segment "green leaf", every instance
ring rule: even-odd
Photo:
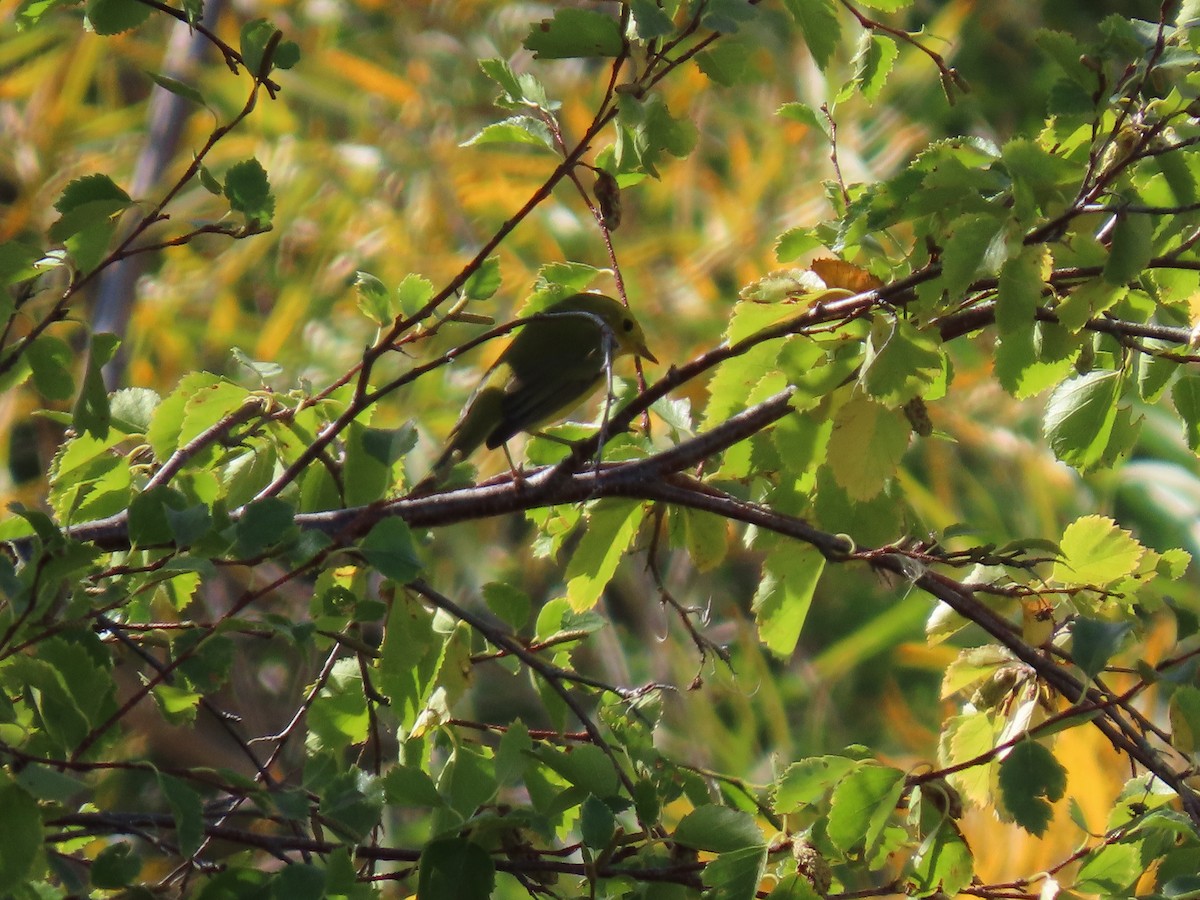
[[[160,772],[156,774],[159,787],[166,798],[175,822],[175,833],[180,852],[186,857],[190,857],[196,853],[204,839],[203,807],[200,796],[195,790],[178,778]]]
[[[297,529],[294,524],[295,508],[289,503],[274,496],[246,504],[235,526],[236,540],[236,552],[243,557],[256,557],[294,535]]]
[[[249,221],[264,224],[269,224],[274,214],[275,199],[271,193],[269,181],[266,171],[257,159],[251,158],[235,164],[227,170],[223,186],[223,192],[233,210],[242,213]]]
[[[396,290],[396,299],[400,312],[407,316],[413,315],[431,299],[433,294],[433,287],[431,282],[424,278],[410,273],[401,281]]]
[[[607,847],[616,831],[616,819],[611,809],[604,802],[593,795],[589,795],[582,805],[580,812],[580,834],[583,845],[597,851]]]
[[[1044,834],[1053,814],[1050,804],[1062,798],[1066,785],[1066,771],[1047,748],[1032,740],[1026,739],[1015,745],[999,767],[999,785],[1004,806],[1022,828],[1039,837]]]
[[[1041,273],[1043,256],[1043,251],[1038,248],[1024,248],[1019,255],[1006,260],[1000,269],[995,317],[997,329],[1002,336],[1022,332],[1032,333],[1036,310],[1040,303],[1044,286]]]
[[[948,375],[948,362],[937,340],[919,331],[909,321],[878,319],[872,325],[858,382],[869,395],[891,410],[916,397],[932,394],[937,387],[944,384]]]
[[[871,857],[887,823],[895,809],[904,789],[904,773],[896,769],[868,763],[849,772],[838,784],[832,794],[827,828],[829,837],[833,844],[844,852],[850,852],[861,848],[865,857]]]
[[[765,846],[766,841],[760,828],[752,816],[745,812],[718,805],[705,805],[695,809],[683,817],[676,829],[673,837],[676,843],[698,850],[721,853]]]
[[[320,812],[324,821],[344,839],[356,843],[362,841],[379,823],[383,800],[383,786],[380,780],[362,772],[348,771],[337,774],[320,792]]]
[[[603,750],[593,744],[585,744],[574,747],[569,752],[548,746],[542,746],[536,752],[538,758],[572,784],[597,797],[604,798],[616,796],[620,786],[613,762]]]
[[[941,283],[952,304],[962,297],[971,283],[978,277],[995,274],[1004,260],[1003,243],[1006,236],[1003,221],[992,214],[967,214],[951,223],[943,251]]]
[[[357,658],[343,658],[335,663],[328,678],[311,704],[307,717],[310,745],[314,749],[342,752],[352,745],[363,743],[367,739],[370,718],[364,693],[362,673]]]
[[[361,271],[355,273],[354,286],[356,291],[358,308],[368,319],[380,326],[391,322],[393,317],[390,306],[390,298],[386,287],[381,280],[369,273]]]
[[[176,490],[166,485],[160,485],[134,496],[128,508],[128,530],[131,547],[142,548],[167,545],[174,539],[174,533],[167,517],[167,510],[181,511],[187,507],[187,499]],[[207,520],[207,509],[200,507],[204,512]]]
[[[239,49],[246,67],[252,75],[257,76],[261,74],[266,49],[278,29],[271,23],[265,19],[260,18],[246,22],[243,26],[240,33]]]
[[[748,83],[754,80],[757,73],[753,65],[754,47],[730,37],[715,44],[710,48],[696,55],[697,66],[708,78],[717,84],[728,87]]]
[[[707,0],[702,8],[700,23],[703,28],[723,33],[733,33],[737,31],[741,23],[748,21],[753,18],[755,12],[752,6],[743,0]]]
[[[26,882],[42,850],[43,838],[43,828],[36,801],[5,772],[0,772],[0,808],[5,811],[0,817],[0,891],[6,894],[17,891]]]
[[[1182,685],[1174,691],[1171,697],[1168,711],[1172,734],[1172,747],[1183,754],[1195,754],[1200,747],[1200,688],[1190,685]]]
[[[386,802],[392,806],[427,808],[433,809],[443,807],[444,802],[429,774],[423,770],[412,766],[397,765],[389,769],[383,780]]]
[[[392,516],[379,521],[362,541],[360,548],[368,563],[386,577],[400,584],[408,583],[418,576],[423,568],[417,553],[412,534],[406,523],[398,517]]]
[[[1055,562],[1050,575],[1051,580],[1060,584],[1084,584],[1102,587],[1127,577],[1135,571],[1146,549],[1127,531],[1119,528],[1112,519],[1096,515],[1090,515],[1079,518],[1067,526],[1060,543],[1062,557]]]
[[[824,70],[830,61],[840,39],[840,25],[837,15],[837,7],[834,0],[785,0],[785,5],[798,24],[815,61],[820,69]]]
[[[53,240],[63,242],[69,238],[97,225],[108,226],[113,217],[132,203],[131,197],[106,175],[97,173],[77,179],[69,183],[54,204],[55,209],[61,214],[60,218],[50,226],[49,235]],[[134,6],[142,6],[129,0]]]
[[[1171,388],[1171,399],[1176,411],[1183,420],[1185,436],[1189,449],[1200,456],[1200,375],[1188,373],[1180,376],[1179,380]]]
[[[1116,421],[1117,402],[1122,386],[1122,373],[1113,371],[1095,371],[1066,380],[1054,391],[1048,400],[1044,416],[1043,432],[1058,459],[1082,471],[1092,468],[1102,457]]]
[[[746,848],[722,853],[707,863],[702,876],[703,883],[708,889],[703,896],[712,900],[753,900],[757,895],[757,888],[764,874],[767,857],[767,846]]]
[[[1062,380],[1071,370],[1073,360],[1078,356],[1080,340],[1058,324],[1039,322],[1032,327],[1003,336],[996,350],[996,372],[1002,387],[1017,399],[1028,399]]]
[[[644,516],[644,506],[639,501],[615,500],[601,500],[591,511],[586,530],[567,566],[565,577],[567,581],[567,598],[573,611],[580,612],[590,609],[595,605],[614,573],[620,560],[632,542]]]
[[[879,96],[894,65],[899,53],[896,43],[891,37],[864,30],[860,42],[859,51],[854,58],[855,76],[855,83],[858,89],[868,101],[874,102]]]
[[[526,593],[518,588],[507,583],[491,582],[483,586],[482,594],[490,610],[514,629],[522,629],[528,621],[532,610],[532,601]]]
[[[87,432],[101,439],[107,436],[112,417],[107,390],[101,372],[103,366],[112,359],[121,342],[115,334],[97,333],[90,336],[90,351],[87,355],[87,364],[80,392],[73,411],[72,423],[77,433]]]
[[[788,658],[794,650],[810,607],[816,587],[825,566],[825,558],[819,551],[808,545],[786,542],[776,547],[764,561],[763,575],[753,601],[753,606],[760,639],[773,653],[782,658]]]
[[[796,101],[782,104],[775,113],[781,117],[795,121],[815,131],[823,133],[827,139],[831,137],[830,124],[826,115],[809,105],[801,102]],[[813,248],[820,246],[820,242],[813,238]],[[777,252],[777,256],[781,261],[785,258],[781,252]],[[805,228],[802,233],[808,234],[812,230]]]
[[[957,896],[962,888],[970,884],[974,873],[973,856],[955,826],[947,821],[937,827],[922,841],[912,859],[913,873],[911,877],[916,887],[918,896],[926,896],[939,891],[950,897]]]
[[[468,300],[486,300],[495,294],[501,284],[500,260],[498,256],[487,257],[462,286],[462,295]]]
[[[659,7],[655,0],[631,0],[630,7],[636,33],[640,40],[647,41],[672,33],[675,29],[671,17]]]
[[[205,106],[206,102],[199,90],[173,77],[161,73],[147,72],[150,78],[163,89],[198,105]]]
[[[911,438],[911,428],[900,411],[890,410],[866,397],[859,395],[850,400],[836,414],[827,452],[830,469],[837,484],[844,489],[852,501],[868,500],[878,495],[896,470]]]
[[[688,507],[678,511],[683,520],[685,544],[690,557],[698,572],[711,572],[725,560],[728,550],[728,524],[724,517]]]
[[[129,885],[140,873],[144,861],[128,841],[119,841],[104,848],[95,859],[90,870],[91,883],[94,887],[104,890],[118,889]]]
[[[1113,285],[1123,285],[1140,275],[1153,257],[1153,245],[1152,240],[1154,221],[1150,216],[1140,214],[1118,213],[1117,223],[1113,229],[1109,257],[1105,264],[1103,274],[1104,280]]]
[[[463,147],[493,145],[508,145],[512,144],[530,146],[554,152],[554,142],[549,128],[544,122],[524,116],[515,116],[499,122],[487,125],[471,137],[459,145]]]
[[[1093,679],[1101,672],[1124,638],[1132,629],[1132,623],[1127,621],[1109,622],[1080,616],[1071,623],[1072,646],[1071,654],[1074,661],[1089,679]]]
[[[1145,867],[1138,845],[1118,843],[1103,845],[1084,859],[1071,886],[1072,893],[1078,894],[1112,896],[1133,896],[1133,890]]]
[[[833,756],[822,756],[805,759],[790,765],[781,778],[775,792],[773,807],[777,813],[787,814],[801,811],[805,807],[814,806],[852,769],[860,764],[856,761],[847,757]]]
[[[495,882],[495,868],[491,857],[480,846],[458,837],[435,840],[425,845],[420,856],[417,894],[424,900],[487,900],[491,897]]]
[[[627,127],[621,130],[617,153],[617,162],[623,171],[639,170],[658,178],[658,165],[665,153],[680,159],[691,153],[698,139],[698,130],[690,119],[673,117],[664,101],[659,95],[653,95],[641,103],[630,97],[621,98],[620,122]]]
[[[10,285],[34,277],[38,272],[33,266],[40,256],[39,252],[32,247],[14,240],[10,240],[0,243],[0,285]],[[4,308],[6,312],[11,308],[6,305]],[[8,304],[6,300],[0,300],[0,303]]]
[[[42,395],[50,400],[67,400],[74,394],[74,381],[71,375],[75,354],[65,342],[51,335],[43,334],[25,348],[25,356],[29,363],[32,371],[34,384]]]
[[[621,54],[623,47],[618,21],[615,17],[594,11],[567,8],[556,10],[553,19],[544,19],[534,26],[524,41],[523,46],[534,53],[535,58],[550,59],[585,57],[615,57]]]
[[[1125,296],[1126,291],[1123,285],[1115,285],[1104,279],[1095,279],[1077,287],[1056,306],[1055,312],[1062,326],[1072,332],[1077,332],[1092,318],[1098,316],[1118,303]]]
[[[113,35],[132,29],[143,23],[149,16],[151,8],[135,0],[87,0],[87,15],[88,21],[95,32],[100,35]]]

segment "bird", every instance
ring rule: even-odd
[[[558,418],[591,395],[604,379],[614,359],[630,354],[657,363],[647,346],[643,329],[631,312],[614,298],[600,293],[582,292],[568,296],[527,319],[481,382],[452,430],[445,447],[416,490],[423,490],[441,481],[453,466],[483,445],[490,449],[503,446],[507,455],[507,441],[520,432],[531,432]]]

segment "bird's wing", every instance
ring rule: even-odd
[[[515,380],[502,398],[500,421],[487,437],[486,446],[493,450],[519,432],[530,431],[568,411],[588,396],[602,379],[603,369],[590,366],[585,369],[575,368],[527,380]]]

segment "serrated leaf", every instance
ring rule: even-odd
[[[500,286],[502,280],[499,257],[493,256],[488,258],[468,277],[462,288],[462,295],[466,298],[472,300],[484,300],[493,296]]]
[[[1060,545],[1064,556],[1055,562],[1051,572],[1051,580],[1061,584],[1087,584],[1101,587],[1129,576],[1135,571],[1145,549],[1128,531],[1119,528],[1112,519],[1096,515],[1090,515],[1077,519],[1066,527]]]
[[[713,570],[724,561],[728,548],[728,526],[724,517],[691,508],[680,510],[684,524],[684,537],[689,556],[699,572],[707,572]]]
[[[49,334],[42,334],[25,348],[24,355],[30,366],[34,384],[42,395],[50,400],[68,400],[73,394],[75,388],[71,370],[76,356],[65,342]]]
[[[789,543],[778,547],[768,555],[763,565],[763,575],[752,604],[761,641],[776,655],[786,658],[794,651],[810,607],[815,590],[825,566],[825,557],[814,547]]]
[[[1106,282],[1115,285],[1123,285],[1138,276],[1148,264],[1153,255],[1153,245],[1152,241],[1154,221],[1150,216],[1138,214],[1118,214],[1117,222],[1113,229],[1109,255],[1104,267],[1103,277]]]
[[[5,812],[0,818],[0,891],[5,893],[16,892],[26,880],[39,856],[43,841],[43,826],[37,802],[5,772],[0,772],[0,806]]]
[[[1082,471],[1091,468],[1101,459],[1111,436],[1117,413],[1117,402],[1123,381],[1121,372],[1109,371],[1095,371],[1066,380],[1051,394],[1044,415],[1043,432],[1058,459]]]
[[[640,40],[647,41],[667,35],[674,31],[674,24],[670,16],[659,7],[655,0],[630,0],[630,11],[632,15],[636,34]]]
[[[890,37],[869,31],[864,31],[860,43],[860,49],[854,60],[855,74],[855,82],[859,90],[869,102],[877,100],[898,57],[899,52],[895,41]]]
[[[589,516],[587,528],[568,564],[566,572],[568,601],[573,611],[580,612],[590,609],[595,605],[616,570],[617,565],[635,536],[644,515],[644,507],[641,503],[622,500],[603,500],[598,503]]]
[[[608,845],[616,831],[616,819],[611,809],[602,800],[590,794],[580,807],[580,835],[584,845],[594,850],[600,850]]]
[[[702,8],[700,23],[703,28],[723,33],[735,33],[741,24],[751,19],[755,13],[752,6],[744,0],[707,0]]]
[[[832,795],[827,828],[829,838],[837,848],[847,853],[860,849],[868,859],[873,853],[876,845],[902,794],[904,787],[904,772],[875,764],[864,764],[849,773],[839,782]]]
[[[1105,896],[1132,896],[1131,892],[1145,868],[1140,850],[1136,844],[1105,844],[1086,857],[1080,866],[1072,887],[1072,893],[1092,895],[1097,894]]]
[[[857,396],[844,405],[836,414],[827,452],[828,464],[836,482],[852,500],[868,500],[878,495],[896,470],[911,438],[911,429],[901,412],[890,410],[866,397]]]
[[[1182,375],[1171,388],[1171,399],[1176,411],[1183,420],[1184,432],[1188,447],[1193,453],[1200,454],[1200,375],[1188,373]]]
[[[256,557],[295,534],[294,516],[296,511],[290,503],[275,497],[270,497],[249,503],[245,507],[235,526],[237,552],[244,557]]]
[[[777,813],[786,814],[797,812],[805,807],[815,805],[852,769],[858,766],[858,762],[847,757],[835,756],[822,756],[801,760],[790,765],[778,782],[773,801],[773,807]]]
[[[491,611],[515,629],[522,629],[528,621],[532,610],[532,601],[526,593],[518,588],[507,583],[491,582],[483,586],[482,593],[485,601]]]
[[[1066,785],[1066,771],[1049,750],[1033,740],[1026,739],[1018,742],[1000,764],[999,783],[1004,806],[1022,828],[1039,837],[1043,835],[1051,820],[1053,812],[1050,804],[1062,798]]]
[[[273,217],[275,201],[270,189],[269,180],[266,171],[258,161],[252,158],[235,164],[227,170],[223,186],[223,192],[233,210],[242,213],[248,220],[264,224],[269,223]]]
[[[1032,333],[1036,310],[1040,303],[1044,285],[1042,277],[1042,252],[1034,248],[1025,248],[1020,254],[1005,261],[1001,268],[999,278],[995,317],[997,329],[1002,336],[1025,331]]]
[[[1172,735],[1171,745],[1182,754],[1193,754],[1200,750],[1200,689],[1190,685],[1181,685],[1171,696],[1168,712]]]
[[[1109,622],[1080,616],[1071,623],[1072,644],[1071,653],[1074,661],[1089,679],[1093,679],[1101,672],[1124,638],[1132,629],[1132,622]]]
[[[495,882],[495,866],[489,854],[480,846],[462,838],[437,839],[425,845],[420,856],[417,894],[424,900],[487,900],[491,897]]]
[[[868,395],[890,409],[894,409],[913,399],[927,394],[947,377],[948,362],[939,344],[934,338],[920,332],[907,320],[878,319],[872,325],[858,382]]]
[[[392,516],[379,521],[362,541],[360,548],[368,562],[383,575],[400,584],[404,584],[419,576],[423,566],[416,552],[415,542],[407,524],[398,517]]]
[[[146,21],[150,14],[151,8],[134,0],[88,0],[87,9],[88,21],[95,32],[100,35],[114,35],[134,28]]]
[[[1004,259],[1002,251],[1005,223],[994,215],[968,214],[957,219],[949,226],[949,233],[943,249],[942,273],[942,284],[952,303],[961,297],[972,282],[978,277],[995,274]],[[1002,243],[999,248],[993,246],[996,241]]]
[[[552,19],[544,19],[533,27],[523,43],[524,47],[534,53],[535,58],[550,59],[585,57],[615,57],[621,54],[623,47],[618,21],[615,17],[594,11],[568,8],[556,10]]]
[[[554,152],[553,139],[548,127],[543,122],[524,116],[516,116],[505,120],[487,125],[471,137],[461,143],[462,147],[518,144]]]
[[[176,831],[176,841],[182,854],[190,857],[199,849],[204,837],[203,810],[200,795],[191,787],[179,779],[163,773],[157,773],[158,786],[166,798],[174,819]]]
[[[356,291],[358,308],[367,318],[378,325],[382,325],[391,321],[393,317],[390,310],[389,295],[386,287],[380,279],[365,271],[359,271],[355,273],[354,286]]]
[[[719,853],[765,846],[766,842],[762,831],[751,816],[745,812],[718,805],[701,806],[684,816],[677,827],[673,836],[676,843],[698,850]]]
[[[837,7],[833,0],[785,0],[785,5],[798,24],[813,57],[819,68],[824,70],[830,61],[840,39],[840,25],[837,14]]]

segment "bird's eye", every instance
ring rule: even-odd
[[[625,318],[622,323],[622,328],[625,333],[629,333],[633,330],[634,324],[631,319]]]

